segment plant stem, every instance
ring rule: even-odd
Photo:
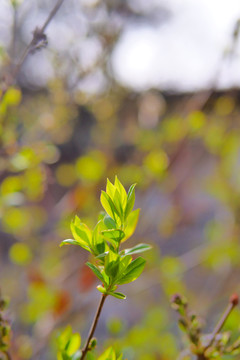
[[[226,309],[216,326],[212,333],[212,335],[210,341],[206,347],[205,347],[204,351],[210,347],[214,341],[216,337],[216,335],[220,332],[224,325],[227,319],[235,306],[237,305],[238,301],[237,302],[233,301],[232,302],[230,298],[230,301]]]
[[[104,303],[107,296],[107,294],[102,294],[102,296],[99,304],[98,307],[96,314],[89,332],[87,340],[85,345],[83,349],[82,350],[82,355],[80,359],[81,360],[83,360],[84,359],[86,355],[89,350],[89,345],[91,340],[93,336],[99,319],[103,306]]]
[[[197,356],[197,360],[207,360],[207,359],[204,354],[198,354]]]

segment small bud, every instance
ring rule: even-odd
[[[170,302],[179,305],[183,304],[182,303],[182,298],[180,294],[177,293],[172,296]]]
[[[188,325],[185,319],[181,318],[178,320],[179,327],[184,331],[186,331],[188,327]]]
[[[0,298],[0,310],[5,310],[7,307],[9,303],[9,301],[5,296],[4,298]]]
[[[230,298],[230,303],[235,306],[237,306],[239,302],[239,298],[237,294],[235,292]]]
[[[96,338],[92,338],[90,342],[89,347],[91,350],[95,348],[97,345],[97,339]]]
[[[187,306],[187,302],[186,298],[179,294],[174,294],[171,298],[171,305],[173,309],[177,311],[182,315],[185,310]]]

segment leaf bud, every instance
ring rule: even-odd
[[[235,293],[233,294],[232,294],[230,298],[230,302],[233,306],[237,306],[239,302],[239,298],[237,294]]]
[[[90,342],[89,347],[91,350],[95,348],[97,345],[97,339],[96,338],[92,338]]]

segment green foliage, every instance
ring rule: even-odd
[[[134,259],[130,256],[150,249],[151,247],[146,244],[139,244],[132,248],[128,249],[121,249],[120,246],[125,241],[133,234],[136,227],[139,215],[139,209],[133,210],[135,199],[135,184],[130,187],[128,194],[116,175],[114,184],[107,180],[106,192],[102,190],[101,198],[101,202],[106,214],[100,219],[92,232],[77,216],[71,224],[71,229],[74,239],[68,239],[63,241],[60,246],[73,244],[80,246],[91,253],[94,258],[94,262],[87,262],[87,264],[101,282],[103,284],[96,287],[104,295],[110,295],[119,299],[126,299],[125,295],[116,291],[118,285],[130,283],[136,280],[143,271],[146,261],[140,257]]]
[[[138,283],[142,296],[135,295],[132,307],[138,309],[138,317],[129,319],[122,313],[122,320],[128,323],[120,347],[130,360],[176,359],[178,341],[169,309],[162,294],[169,295],[176,291],[203,299],[201,310],[214,316],[218,309],[209,293],[209,281],[218,292],[219,302],[227,291],[240,291],[237,283],[240,260],[239,196],[240,192],[239,150],[240,138],[238,92],[212,95],[205,106],[199,106],[199,94],[193,94],[189,108],[180,94],[172,98],[156,91],[150,91],[134,94],[111,80],[111,89],[92,96],[81,90],[68,92],[66,80],[58,77],[50,81],[45,91],[24,91],[22,96],[19,87],[10,87],[3,98],[0,107],[0,130],[1,144],[0,167],[1,172],[0,199],[0,214],[2,228],[0,270],[1,284],[13,299],[17,329],[24,325],[27,335],[23,335],[31,345],[32,349],[38,348],[38,339],[31,338],[29,334],[35,332],[46,339],[45,329],[58,324],[60,315],[68,316],[67,305],[79,289],[84,292],[90,290],[95,276],[99,279],[98,291],[124,300],[125,295],[118,292],[117,286],[138,275],[142,268],[135,268],[127,275],[135,256],[148,248],[145,244],[123,246],[125,241],[133,234],[138,220],[139,210],[133,211],[135,196],[135,184],[126,193],[119,183],[109,184],[101,197],[106,212],[94,229],[92,222],[98,208],[96,201],[98,192],[106,176],[110,178],[117,173],[124,184],[138,183],[141,206],[143,210],[140,243],[157,241],[163,249],[163,256],[155,251],[147,253],[150,272],[145,274],[146,283]],[[74,219],[71,226],[74,238],[63,241],[63,245],[79,245],[90,253],[89,268],[84,267],[74,288],[68,280],[72,275],[79,276],[77,254],[56,250],[57,239],[70,237],[67,231],[69,219],[77,210],[81,215],[81,219]],[[106,21],[107,32],[100,26],[101,32],[86,31],[89,36],[98,39],[106,59],[105,44],[112,49],[109,21]],[[236,339],[234,351],[238,353],[237,332],[240,316],[236,311],[225,327],[231,330]],[[14,339],[16,357],[26,359],[35,357],[24,353],[24,342],[17,332]],[[94,14],[103,7],[103,13],[112,12],[115,5],[107,6],[103,0],[85,7]],[[153,94],[159,104],[166,103],[156,117],[156,122],[151,124],[151,117],[156,108],[149,99]],[[193,318],[189,335],[195,343],[201,322]],[[3,45],[0,49],[0,58],[9,68],[7,50]],[[88,316],[87,312],[76,314],[76,322],[82,325]],[[88,134],[85,128],[77,126],[82,122],[89,124],[90,117],[95,121]],[[142,100],[147,101],[148,112],[141,114]],[[48,359],[47,346],[43,346],[41,357]],[[63,287],[71,294],[57,298]],[[151,311],[156,307],[166,316],[166,320],[156,311]],[[214,231],[203,231],[214,223]],[[81,108],[88,116],[77,115]],[[11,1],[14,6],[22,1]],[[60,61],[58,55],[54,70]],[[224,355],[229,360],[234,355]],[[179,325],[186,330],[183,322]],[[89,359],[94,357],[92,350]],[[224,341],[229,338],[225,333]]]
[[[57,360],[80,360],[82,355],[82,351],[80,350],[81,340],[81,336],[77,333],[73,333],[71,326],[67,326],[57,337],[57,347],[58,351],[57,356]],[[87,360],[122,360],[122,355],[118,356],[112,346],[108,348],[103,352],[103,354],[98,357],[95,354],[94,350],[96,346],[97,342],[95,338],[93,338],[89,345],[89,350],[87,356]]]
[[[72,334],[72,330],[71,326],[67,326],[63,332],[58,336],[57,341],[58,349],[57,360],[78,360],[80,359],[82,354],[80,348],[79,350],[81,343],[81,338],[79,334],[77,333]]]
[[[109,295],[121,300],[126,299],[126,295],[120,292],[116,291],[119,285],[130,283],[136,280],[140,275],[144,268],[146,260],[141,257],[133,259],[131,255],[140,253],[151,248],[148,244],[139,244],[132,248],[126,249],[120,249],[121,243],[132,235],[136,227],[139,215],[139,209],[133,211],[135,199],[135,184],[130,187],[128,194],[116,175],[114,184],[107,180],[106,192],[102,191],[101,198],[102,205],[106,212],[100,219],[92,231],[76,216],[74,220],[71,224],[71,229],[74,239],[69,239],[62,241],[61,245],[77,245],[90,252],[94,262],[87,262],[87,265],[101,282],[97,287],[98,291],[103,294],[93,326],[95,328],[105,298]],[[58,360],[74,360],[83,359],[87,355],[88,360],[96,359],[92,351],[96,345],[91,333],[83,350],[79,350],[81,340],[77,333],[73,335],[70,327],[67,327],[58,339]],[[118,357],[111,346],[97,360],[121,360],[122,356]]]

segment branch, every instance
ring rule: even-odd
[[[86,355],[89,350],[89,345],[91,340],[93,336],[99,319],[103,306],[104,303],[107,296],[106,294],[102,294],[102,296],[94,319],[92,325],[90,329],[86,343],[82,351],[82,355],[80,359],[81,360],[83,360],[84,359]]]
[[[33,37],[31,41],[26,47],[19,61],[10,75],[11,76],[6,76],[5,82],[0,97],[0,103],[2,100],[4,95],[10,86],[14,84],[23,64],[30,53],[33,53],[38,50],[46,46],[47,44],[47,37],[44,32],[51,21],[61,6],[63,4],[64,0],[58,0],[55,6],[50,13],[41,28],[36,27],[34,31],[33,32]]]
[[[237,295],[235,294],[233,294],[230,298],[229,303],[225,311],[214,329],[210,340],[206,347],[205,346],[204,352],[212,345],[217,335],[222,329],[224,325],[230,314],[234,308],[234,307],[238,305],[239,300]]]

